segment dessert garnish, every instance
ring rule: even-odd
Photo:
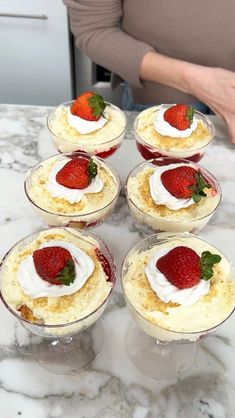
[[[74,158],[63,166],[63,168],[57,173],[56,178],[56,182],[68,188],[75,189],[83,189],[89,186],[92,180],[96,177],[98,169],[96,164],[92,158],[88,159],[80,157],[76,157],[78,158]]]
[[[184,104],[177,104],[175,105],[170,107],[165,111],[163,116],[165,121],[167,122],[173,127],[179,130],[184,130],[188,129],[191,125],[193,120],[194,110],[192,107]]]
[[[107,281],[111,281],[112,275],[111,268],[109,263],[107,259],[101,251],[97,248],[95,248],[95,252],[97,257],[101,264],[104,272],[108,278]]]
[[[36,271],[41,278],[46,281],[52,284],[57,285],[64,285],[68,286],[75,281],[75,265],[71,253],[66,249],[62,247],[56,246],[52,246],[50,247],[46,247],[33,251],[33,260]]]
[[[202,198],[207,196],[204,190],[205,188],[209,189],[212,187],[205,179],[200,171],[193,168],[189,166],[181,166],[165,171],[161,174],[161,180],[166,190],[174,196],[179,199],[185,199],[192,198],[195,203],[199,203]]]
[[[104,101],[102,96],[88,91],[89,92],[85,92],[79,96],[77,98],[72,105],[70,110],[72,114],[81,118],[88,121],[96,121],[102,116],[100,115],[104,116],[103,113],[106,106],[106,104]]]
[[[156,264],[157,269],[163,274],[170,283],[180,289],[190,288],[198,284],[200,280],[209,280],[213,275],[213,266],[221,261],[221,255],[213,254],[209,251],[203,251],[200,257],[195,251],[188,247],[184,246],[178,246],[170,251],[159,259]]]

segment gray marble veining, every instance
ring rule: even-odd
[[[102,351],[93,364],[92,368],[80,375],[65,376],[51,374],[42,368],[28,356],[22,356],[19,347],[23,347],[30,343],[30,336],[0,304],[1,327],[0,331],[0,418],[162,418],[235,418],[235,344],[234,317],[230,318],[216,333],[201,342],[196,362],[191,370],[186,373],[176,382],[159,383],[142,375],[129,360],[125,345],[126,334],[131,320],[126,308],[118,279],[116,289],[102,319],[105,335],[105,343]],[[25,171],[40,160],[56,153],[52,145],[46,126],[46,117],[51,108],[43,107],[0,105],[0,160],[1,192],[0,219],[0,257],[20,238],[44,227],[34,214],[24,194],[23,186]],[[234,204],[235,156],[234,147],[229,143],[224,125],[215,117],[211,117],[216,125],[217,139],[201,162],[220,180],[223,193],[223,199],[219,210],[201,234],[205,238],[221,249],[235,265],[235,222]],[[137,242],[144,233],[135,224],[129,213],[123,191],[115,211],[108,221],[95,231],[108,244],[116,259],[119,274],[123,258],[132,245]],[[136,113],[128,112],[128,131],[124,142],[119,152],[109,159],[120,174],[123,186],[128,173],[141,159],[136,150],[133,138],[133,123]]]

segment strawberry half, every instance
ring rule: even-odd
[[[161,175],[161,180],[164,187],[174,196],[179,199],[185,199],[192,198],[195,203],[199,203],[202,198],[207,196],[204,191],[205,188],[210,188],[212,187],[205,179],[200,171],[193,168],[194,167],[186,166],[181,166],[171,169],[164,171]]]
[[[96,163],[92,159],[88,159],[81,157],[77,157],[72,159],[67,163],[64,166],[56,175],[56,181],[65,187],[73,189],[83,189],[87,187],[91,183],[92,179],[96,177],[98,169]]]
[[[190,288],[196,285],[201,279],[205,280],[209,280],[213,275],[213,268],[214,264],[219,263],[221,259],[219,255],[210,253],[209,251],[204,251],[200,257],[195,251],[188,247],[183,246],[179,246],[171,250],[164,256],[159,259],[156,264],[157,269],[166,277],[168,281],[179,289],[183,289]]]
[[[56,246],[51,247],[45,247],[41,249],[37,250],[33,252],[33,260],[35,268],[38,274],[43,280],[47,281],[52,284],[57,285],[63,284],[67,286],[74,282],[75,278],[75,265],[72,256],[68,250],[62,247]]]
[[[165,121],[167,122],[173,127],[179,130],[184,130],[190,127],[193,120],[194,110],[191,106],[188,106],[184,104],[178,104],[173,106],[172,106],[165,111],[163,116]]]
[[[74,102],[71,107],[71,112],[72,114],[88,121],[97,121],[103,113],[106,106],[106,104],[104,101],[102,96],[94,93],[92,92],[84,92],[84,93],[77,97],[77,98]]]
[[[103,270],[107,277],[107,281],[112,281],[112,273],[110,265],[107,259],[104,255],[98,248],[95,248],[95,251],[96,255],[102,266]]]

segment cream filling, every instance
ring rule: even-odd
[[[228,317],[233,310],[235,305],[235,287],[233,278],[231,276],[231,266],[227,259],[215,248],[209,244],[189,234],[188,237],[184,237],[172,238],[167,242],[145,250],[133,253],[128,260],[128,268],[123,278],[123,284],[126,297],[137,312],[150,322],[163,328],[177,332],[197,332],[209,329],[218,325]],[[167,306],[166,311],[162,311],[157,300],[155,305],[143,278],[139,283],[139,277],[143,277],[143,273],[147,279],[144,269],[156,252],[166,248],[169,251],[176,246],[184,245],[188,246],[198,253],[208,250],[213,253],[219,254],[223,259],[214,268],[215,274],[211,280],[210,289],[208,294],[199,298],[194,304],[190,305]]]

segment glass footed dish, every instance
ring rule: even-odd
[[[114,154],[121,145],[125,134],[127,123],[125,113],[118,107],[110,103],[106,102],[107,107],[106,108],[110,115],[110,119],[104,127],[89,134],[78,134],[75,129],[68,124],[66,117],[67,108],[71,106],[75,101],[70,101],[61,104],[54,109],[52,111],[48,116],[47,121],[47,126],[51,136],[54,145],[57,150],[62,153],[75,152],[85,152],[103,158],[107,158]]]
[[[159,145],[154,145],[154,141],[151,138],[151,134],[147,137],[139,132],[139,127],[141,118],[148,112],[152,109],[154,112],[168,107],[170,105],[161,105],[159,106],[154,106],[141,112],[136,118],[134,122],[134,128],[136,144],[138,150],[142,157],[147,160],[160,157],[166,157],[181,158],[186,159],[192,161],[196,163],[199,162],[205,153],[209,148],[215,136],[215,129],[213,123],[203,114],[195,109],[194,110],[194,114],[197,120],[202,121],[209,133],[208,141],[201,146],[198,143],[198,145],[182,148],[171,148],[171,146],[162,147]],[[181,139],[179,137],[179,142]]]
[[[52,170],[49,164],[57,164],[61,162],[66,158],[71,159],[79,157],[90,158],[91,155],[84,153],[75,153],[58,154],[40,162],[33,167],[27,172],[24,184],[24,188],[26,196],[31,204],[33,209],[42,222],[50,227],[57,226],[66,226],[81,230],[88,230],[96,227],[103,223],[112,213],[116,205],[121,188],[119,176],[111,165],[99,158],[95,157],[95,161],[100,168],[105,169],[109,177],[116,189],[111,198],[105,201],[103,205],[99,204],[99,208],[94,208],[93,200],[97,198],[95,193],[88,194],[89,198],[85,200],[85,204],[89,206],[89,199],[91,199],[93,208],[88,208],[86,212],[80,202],[71,204],[63,199],[54,198],[50,193],[47,199],[45,197],[48,192],[46,186],[51,172],[46,173],[46,170]],[[110,193],[109,188],[105,186],[105,193]],[[63,207],[63,211],[57,208]],[[64,209],[65,204],[68,209]],[[54,204],[53,209],[51,208]]]
[[[109,276],[108,280],[110,288],[108,295],[90,313],[76,320],[69,322],[53,324],[46,324],[32,316],[30,310],[27,311],[27,307],[23,306],[24,311],[18,310],[9,304],[5,296],[9,269],[8,260],[17,250],[17,253],[36,240],[40,232],[32,234],[18,241],[8,252],[2,260],[0,267],[0,298],[10,314],[14,316],[17,320],[27,331],[29,335],[29,344],[17,347],[20,353],[28,356],[34,360],[38,361],[41,366],[54,373],[61,374],[70,374],[80,372],[88,368],[102,349],[104,337],[102,323],[100,319],[110,297],[116,280],[116,268],[114,259],[110,251],[104,242],[99,238],[92,234],[82,234],[70,228],[51,228],[44,231],[53,234],[57,231],[65,232],[72,236],[91,240],[109,264]],[[43,298],[36,299],[42,302],[48,298]],[[16,296],[20,294],[17,290]]]
[[[192,318],[195,313],[193,305],[185,307],[190,310],[185,309],[185,316],[181,315],[180,325],[183,329],[183,322],[185,325],[185,331],[175,330],[174,326],[170,328],[158,325],[158,318],[164,318],[160,311],[156,312],[152,306],[155,297],[151,288],[145,284],[139,289],[142,278],[142,271],[148,261],[145,260],[141,267],[134,264],[134,259],[139,259],[147,252],[164,245],[169,245],[172,241],[176,241],[180,240],[181,245],[188,245],[192,242],[209,245],[209,249],[213,249],[223,257],[226,261],[224,265],[231,267],[225,257],[207,242],[196,236],[189,234],[181,234],[159,233],[147,237],[143,239],[131,248],[124,260],[122,268],[121,277],[122,287],[127,306],[133,321],[128,331],[126,338],[126,343],[129,356],[131,360],[140,371],[150,377],[159,381],[177,379],[182,373],[191,368],[195,361],[197,350],[197,345],[200,340],[214,332],[231,316],[235,308],[235,286],[234,279],[231,277],[231,298],[229,307],[226,308],[227,299],[225,302],[224,316],[222,317],[219,312],[218,318],[218,322],[213,324],[213,326],[207,326],[206,319],[204,315],[205,326],[196,328],[195,321],[186,322],[191,310]],[[130,281],[135,282],[136,298],[133,297],[132,291],[130,285]],[[167,308],[171,313],[174,322],[174,310],[178,307],[173,305]],[[144,293],[149,295],[149,300],[144,299]],[[216,309],[217,304],[213,304],[213,309]],[[156,318],[150,322],[150,317]]]

